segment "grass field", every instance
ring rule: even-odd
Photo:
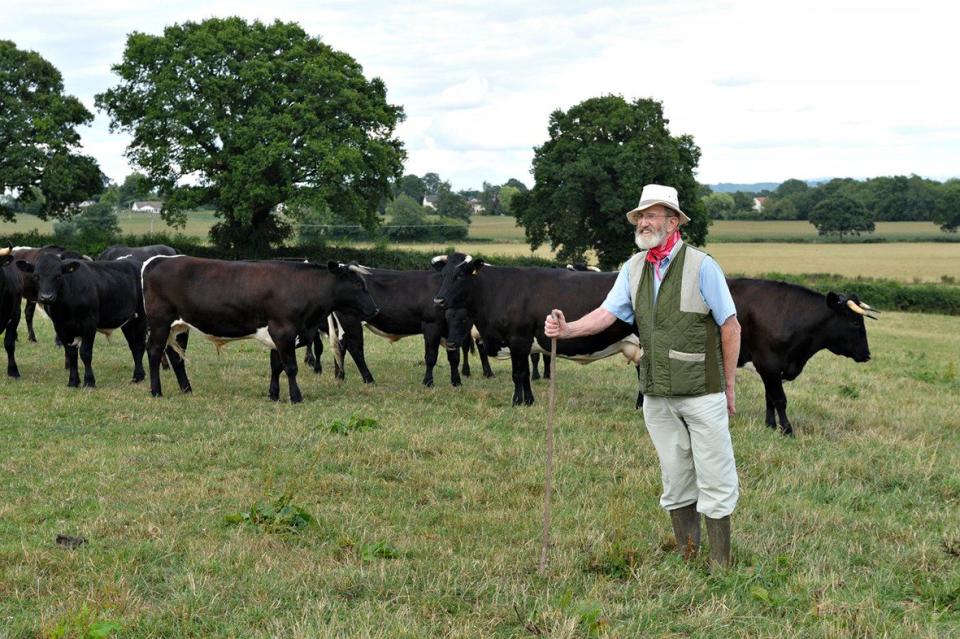
[[[637,380],[632,369],[614,358],[583,368],[565,361],[558,365],[553,546],[547,577],[537,576],[547,385],[536,381],[534,407],[512,408],[508,365],[495,361],[496,379],[468,378],[460,389],[449,388],[445,362],[437,369],[437,388],[422,389],[422,343],[414,337],[392,345],[368,335],[368,360],[378,383],[363,387],[351,363],[346,382],[302,372],[303,405],[267,401],[268,355],[252,342],[227,346],[222,354],[201,339],[191,340],[189,367],[195,393],[182,397],[169,373],[164,375],[166,398],[150,399],[147,385],[130,386],[131,360],[122,339],[98,340],[94,355],[98,389],[67,389],[61,354],[53,347],[49,321],[38,320],[40,344],[19,343],[20,380],[0,379],[0,451],[0,637],[88,637],[92,631],[114,628],[113,637],[735,637],[949,637],[960,629],[960,378],[960,318],[888,313],[869,327],[873,359],[862,365],[821,352],[787,389],[797,439],[785,439],[763,427],[762,384],[751,372],[738,377],[738,414],[731,422],[743,493],[733,520],[735,567],[710,575],[703,560],[684,565],[672,548],[669,521],[656,504],[660,488],[657,459],[633,404]],[[318,522],[297,533],[226,522],[225,517],[286,492]],[[83,535],[89,543],[71,551],[54,543],[58,534]],[[376,420],[365,430],[336,434],[353,417]]]

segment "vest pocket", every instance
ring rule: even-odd
[[[670,378],[671,394],[685,396],[705,394],[706,390],[706,384],[705,353],[688,353],[671,349],[668,351]]]

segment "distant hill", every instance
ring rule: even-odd
[[[720,192],[727,193],[732,193],[737,191],[757,193],[764,190],[773,191],[781,184],[778,182],[763,182],[761,183],[753,183],[747,184],[729,183],[707,184],[714,193]],[[834,178],[818,178],[816,179],[810,179],[806,180],[807,184],[812,186],[829,181]]]
[[[772,191],[778,187],[780,183],[776,182],[766,182],[764,183],[743,184],[729,183],[710,184],[706,185],[715,193],[721,192],[726,193],[732,193],[737,191],[750,192],[758,192],[764,190]]]

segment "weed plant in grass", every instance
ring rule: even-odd
[[[496,378],[471,377],[460,387],[422,388],[422,342],[414,338],[393,344],[368,336],[368,361],[379,383],[364,386],[351,363],[343,383],[303,370],[304,404],[267,401],[269,354],[252,342],[230,344],[221,353],[201,339],[192,340],[187,356],[194,394],[150,398],[148,385],[129,385],[129,356],[124,341],[97,339],[98,389],[67,389],[48,321],[38,320],[39,343],[18,343],[22,380],[0,379],[0,637],[81,636],[91,628],[119,626],[116,637],[657,637],[948,637],[960,629],[960,425],[956,363],[960,354],[960,318],[888,313],[869,327],[873,359],[862,365],[822,352],[787,389],[797,439],[786,439],[763,426],[763,389],[758,377],[743,371],[738,378],[738,412],[731,425],[743,489],[734,519],[733,569],[711,574],[704,558],[685,565],[674,550],[668,517],[658,507],[660,480],[657,459],[634,405],[636,372],[616,358],[583,367],[562,360],[558,366],[552,547],[547,577],[538,577],[547,385],[535,382],[536,404],[526,409],[510,407],[512,384],[505,362],[494,362]],[[292,534],[225,522],[226,516],[287,492],[317,523]],[[55,543],[58,534],[82,536],[89,542],[71,550]]]

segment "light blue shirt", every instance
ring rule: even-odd
[[[721,325],[731,316],[736,314],[736,308],[728,288],[724,273],[718,263],[708,255],[703,260],[699,274],[699,290],[706,305],[711,311],[717,325]],[[621,320],[630,324],[635,322],[634,309],[632,304],[629,283],[628,261],[621,268],[617,279],[601,306]],[[678,242],[660,265],[661,278],[665,277],[669,267],[682,244]],[[659,291],[660,283],[654,270],[654,302]],[[655,268],[651,263],[648,267]]]

